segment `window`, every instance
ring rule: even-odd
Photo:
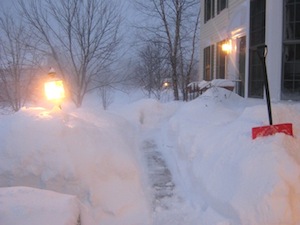
[[[216,0],[205,0],[205,1],[204,5],[205,3],[204,10],[205,8],[204,15],[204,21],[205,23],[209,20],[214,17],[214,11],[215,5],[214,1]]]
[[[259,58],[258,54],[257,47],[265,44],[265,10],[266,0],[250,0],[250,25],[249,60],[249,86],[248,90],[249,92],[247,96],[257,98],[263,98],[264,77],[263,74],[264,72],[262,62]]]
[[[213,68],[214,50],[214,46],[213,45],[206,47],[204,50],[204,74],[203,79],[207,81],[209,81],[213,79]]]
[[[300,1],[294,0],[285,0],[284,15],[284,29],[283,52],[283,62],[282,85],[282,99],[300,100],[300,14],[298,13],[300,9]]]
[[[218,14],[224,9],[228,7],[228,0],[217,0],[217,12]]]
[[[237,84],[237,92],[240,96],[244,97],[245,95],[245,77],[246,59],[246,36],[243,36],[237,39],[238,64],[239,78],[239,82]]]
[[[250,4],[250,46],[255,46],[261,44],[265,42],[265,6],[266,0],[252,0]]]
[[[296,40],[300,38],[300,13],[299,15],[300,7],[300,1],[294,0],[286,0],[286,5],[285,10],[286,8],[285,17],[285,39],[288,40]]]
[[[226,40],[222,41],[217,44],[217,54],[216,71],[216,78],[219,79],[225,79],[226,69],[226,52],[222,50],[222,45],[226,43]]]

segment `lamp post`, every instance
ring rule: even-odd
[[[60,109],[62,108],[61,105],[62,100],[65,98],[65,92],[64,88],[63,81],[57,77],[56,71],[52,68],[49,69],[47,81],[45,82],[44,87],[46,98],[50,101],[54,102]]]

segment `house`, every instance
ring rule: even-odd
[[[201,8],[202,12],[200,24],[200,80],[229,79],[235,82],[235,92],[244,97],[249,98],[264,98],[264,91],[263,87],[264,83],[261,57],[266,53],[266,62],[271,98],[274,100],[300,100],[300,1],[296,0],[201,0]],[[266,44],[267,48],[263,48]]]

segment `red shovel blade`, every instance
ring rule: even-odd
[[[267,126],[257,127],[252,128],[252,139],[254,139],[258,137],[269,136],[269,135],[273,135],[277,133],[282,133],[293,136],[293,131],[292,124],[290,123],[286,123],[284,124],[271,125]]]

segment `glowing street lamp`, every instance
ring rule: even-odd
[[[163,85],[164,88],[166,88],[170,85],[169,84],[168,82],[164,82]]]
[[[44,88],[46,96],[48,100],[53,101],[57,104],[58,104],[60,108],[61,108],[60,104],[63,98],[64,100],[65,96],[65,92],[63,84],[63,81],[57,77],[55,70],[52,68],[51,68],[48,73],[48,78],[44,85]]]

